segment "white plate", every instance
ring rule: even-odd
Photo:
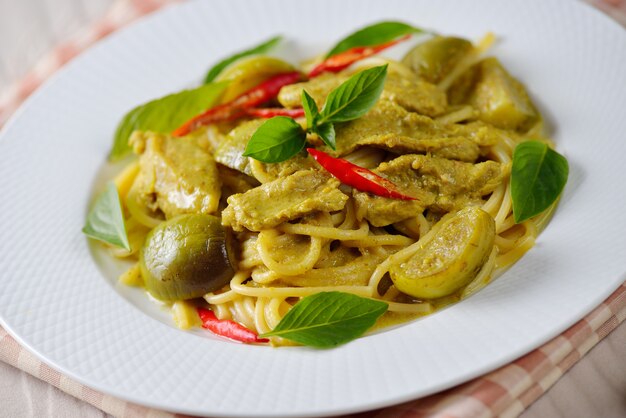
[[[596,306],[624,280],[626,245],[626,196],[623,177],[626,123],[625,110],[626,31],[596,11],[576,1],[354,1],[209,1],[172,7],[112,36],[83,54],[39,90],[6,127],[0,140],[0,293],[1,325],[50,365],[94,388],[137,403],[183,413],[231,416],[295,416],[345,413],[389,405],[439,391],[505,364],[558,334]],[[155,313],[154,305],[117,287],[111,270],[90,248],[81,230],[94,185],[101,182],[101,173],[114,128],[125,111],[137,104],[195,83],[214,60],[280,32],[290,40],[285,53],[295,59],[320,53],[339,37],[367,23],[389,18],[405,20],[423,26],[476,39],[490,29],[501,37],[494,53],[527,84],[554,128],[556,141],[571,163],[570,180],[555,217],[532,250],[505,275],[473,297],[426,319],[360,339],[333,350],[256,347],[239,345],[176,330]]]

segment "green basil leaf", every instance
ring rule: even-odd
[[[370,109],[377,101],[383,89],[387,72],[387,64],[364,70],[352,76],[339,86],[330,92],[320,113],[319,124],[323,124],[329,122],[343,122],[352,120],[360,117],[367,113]]]
[[[567,181],[569,169],[567,160],[557,152],[553,150],[545,143],[537,141],[526,141],[517,145],[514,151],[511,176],[511,191],[514,219],[516,223],[522,222],[542,212],[555,202],[561,193]]]
[[[205,77],[204,82],[205,84],[211,82],[228,66],[232,63],[242,58],[254,55],[264,54],[269,51],[274,47],[282,40],[282,36],[277,36],[249,49],[240,52],[220,61],[210,69]]]
[[[337,43],[326,56],[326,58],[340,53],[355,47],[372,46],[377,45],[391,41],[401,36],[414,33],[421,33],[423,30],[401,22],[389,21],[374,24],[363,28],[355,32]]]
[[[326,123],[321,125],[316,126],[314,132],[318,134],[325,144],[332,148],[334,151],[336,148],[335,131],[333,123]]]
[[[306,134],[302,129],[298,123],[291,118],[283,116],[278,116],[267,120],[257,129],[250,139],[243,155],[248,156],[260,161],[268,163],[282,162],[292,157],[302,150],[305,144],[306,138]]]
[[[121,204],[118,192],[114,183],[110,182],[103,193],[97,199],[93,207],[87,217],[86,223],[82,231],[86,235],[90,237],[130,251],[130,246],[125,227]]]
[[[318,108],[314,100],[308,93],[305,89],[302,92],[302,105],[305,112],[306,119],[307,123],[307,129],[313,129],[316,123],[319,113]]]
[[[130,153],[131,149],[128,143],[129,138],[134,130],[149,130],[161,133],[169,133],[188,120],[214,105],[229,82],[221,82],[209,84],[190,90],[186,90],[157,99],[135,108],[126,114],[116,129],[113,146],[108,159],[112,161],[118,160]]]
[[[374,325],[377,319],[387,311],[389,305],[384,302],[360,297],[352,294],[334,291],[317,293],[306,297],[301,300],[289,311],[272,331],[260,337],[277,336],[289,339],[305,345],[320,348],[329,348],[345,343],[357,338]]]

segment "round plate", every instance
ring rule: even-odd
[[[50,365],[93,388],[133,402],[177,412],[219,416],[296,416],[336,414],[364,410],[409,400],[447,388],[505,364],[560,333],[602,301],[625,279],[626,229],[626,190],[619,174],[626,151],[625,92],[626,32],[599,12],[572,0],[543,2],[513,1],[341,1],[325,0],[257,2],[216,0],[171,7],[107,38],[68,65],[29,99],[6,127],[0,140],[0,272],[0,323],[23,344]],[[569,160],[572,174],[552,222],[529,253],[503,276],[473,297],[424,319],[357,340],[336,349],[276,348],[240,345],[178,330],[148,314],[137,299],[121,296],[119,287],[80,231],[119,119],[133,106],[198,82],[212,62],[281,32],[289,41],[281,52],[295,61],[321,53],[340,37],[371,22],[396,18],[443,33],[477,39],[489,30],[500,36],[493,53],[527,86],[553,128],[555,142]]]

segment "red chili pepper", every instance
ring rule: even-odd
[[[332,157],[325,152],[312,148],[307,148],[307,152],[324,168],[331,174],[343,183],[352,187],[360,191],[367,192],[384,197],[403,200],[416,200],[415,198],[401,193],[393,182],[382,177],[365,168],[356,165],[346,160]]]
[[[283,86],[295,83],[301,79],[301,74],[298,72],[290,72],[277,75],[263,82],[242,94],[231,101],[211,108],[189,120],[172,132],[173,137],[178,137],[186,135],[198,128],[212,123],[237,119],[246,115],[245,110],[266,102],[276,97]]]
[[[405,40],[409,39],[411,35],[405,35],[405,36],[389,42],[373,46],[358,47],[354,47],[338,54],[331,56],[313,68],[309,74],[309,78],[312,78],[324,72],[331,72],[336,73],[346,68],[355,62],[375,54],[396,44]]]
[[[202,322],[202,327],[209,330],[218,335],[237,341],[247,343],[265,343],[270,341],[266,338],[259,338],[257,334],[236,322],[229,320],[219,320],[215,315],[213,311],[205,308],[196,308]]]
[[[249,108],[251,109],[246,109],[246,113],[249,115],[261,118],[271,118],[275,116],[285,116],[295,118],[304,117],[305,113],[303,108],[285,109],[287,108]]]

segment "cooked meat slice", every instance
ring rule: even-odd
[[[219,145],[215,152],[215,160],[219,163],[230,168],[251,176],[252,174],[249,164],[249,157],[244,157],[243,154],[248,143],[253,134],[264,121],[261,119],[254,119],[256,120],[245,121],[230,131],[230,132]]]
[[[222,221],[224,225],[230,226],[237,231],[241,231],[245,228],[252,231],[258,231],[274,227],[285,221],[295,219],[316,211],[334,211],[341,210],[349,197],[339,190],[339,181],[322,172],[313,170],[306,171],[299,171],[289,176],[266,183],[243,194],[236,194],[228,198],[228,205],[222,213]]]
[[[444,113],[447,105],[447,98],[445,93],[434,85],[425,81],[417,79],[417,76],[410,78],[403,74],[391,72],[387,75],[384,89],[381,95],[381,99],[393,101],[408,111],[416,112],[416,113],[429,116],[436,116]]]
[[[278,96],[278,100],[285,108],[302,107],[301,95],[304,88],[315,101],[319,109],[321,109],[328,95],[331,91],[349,78],[348,74],[337,74],[324,73],[308,81],[289,85],[282,87]]]
[[[480,154],[480,148],[475,142],[463,137],[436,138],[428,139],[430,138],[417,139],[406,136],[394,134],[384,134],[365,137],[351,143],[349,148],[341,147],[342,153],[347,154],[362,146],[370,146],[387,150],[398,154],[413,153],[427,154],[438,157],[468,162],[473,162],[477,160]]]
[[[404,73],[388,72],[381,100],[391,101],[406,110],[430,116],[435,116],[441,114],[445,111],[447,101],[445,93],[432,84],[420,80],[416,77],[407,77]],[[316,102],[317,106],[321,109],[329,93],[350,77],[347,73],[338,74],[323,74],[308,81],[294,84],[283,87],[278,96],[279,102],[286,107],[302,107],[301,98],[302,90],[306,90]]]
[[[221,182],[218,173],[215,161],[211,155],[198,144],[198,138],[191,136],[180,138],[176,138],[166,135],[149,132],[135,132],[130,140],[136,152],[140,155],[139,160],[140,170],[133,187],[137,197],[149,208],[153,211],[161,210],[167,218],[186,213],[198,213],[211,214],[217,211],[220,195]]]
[[[404,155],[386,163],[382,163],[374,172],[394,182],[403,193],[417,198],[413,201],[395,200],[372,195],[362,192],[354,191],[358,217],[368,219],[374,226],[385,226],[414,216],[426,209],[441,213],[458,210],[470,204],[478,204],[482,197],[492,192],[509,172],[510,167],[493,161],[488,161],[476,164],[420,155]]]
[[[467,145],[469,140],[481,148],[495,144],[504,132],[479,122],[464,124],[442,124],[428,117],[407,111],[400,106],[388,100],[379,100],[377,104],[364,116],[353,121],[336,125],[336,139],[337,147],[336,151],[329,150],[330,153],[336,156],[343,156],[353,151],[368,141],[370,137],[389,135],[412,138],[416,140],[439,141],[442,145],[446,144],[445,138],[454,138],[454,142],[460,139]],[[440,155],[444,157],[465,160],[469,155],[465,150],[462,158]],[[412,150],[407,147],[408,151],[420,151],[421,145],[415,145]],[[470,147],[475,148],[469,145],[463,147]],[[451,146],[454,148],[459,144]]]
[[[285,161],[277,163],[265,163],[253,160],[249,157],[243,156],[245,149],[250,139],[256,130],[265,121],[261,119],[247,121],[242,123],[231,131],[217,149],[215,153],[215,157],[216,161],[230,168],[241,172],[255,178],[261,183],[272,181],[278,178],[287,176],[299,170],[305,170],[315,166],[313,161],[307,157],[306,153],[301,153]]]

